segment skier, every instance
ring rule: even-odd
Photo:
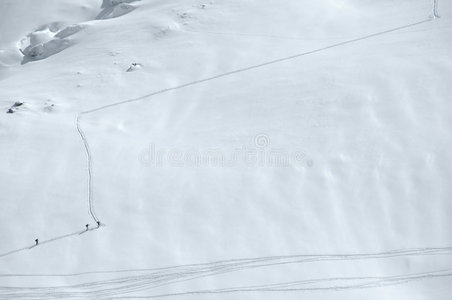
[[[35,239],[35,245],[37,246],[39,242],[38,239]]]
[[[86,226],[86,231],[90,230],[89,229],[89,224],[84,225]]]
[[[100,221],[96,221],[97,223],[97,228],[101,227],[100,226]]]

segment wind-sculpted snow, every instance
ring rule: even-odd
[[[76,33],[82,29],[82,26],[76,25],[65,27],[60,23],[51,23],[43,26],[31,33],[21,40],[18,46],[20,51],[24,55],[23,64],[33,60],[39,60],[47,58],[64,50],[72,45],[72,41],[66,38]]]
[[[104,0],[102,6],[103,9],[96,18],[97,19],[105,19],[116,18],[124,15],[129,13],[135,9],[134,5],[127,4],[133,2],[138,1],[140,0]]]
[[[81,24],[74,24],[67,26],[63,26],[64,22],[54,22],[43,26],[42,26],[22,39],[18,44],[19,51],[24,55],[24,59],[22,60],[22,64],[32,61],[45,59],[58,53],[73,45],[74,43],[69,37],[81,31],[85,25]],[[139,0],[104,0],[102,7],[103,9],[95,19],[106,19],[119,17],[129,13],[135,9],[134,5],[127,4]]]

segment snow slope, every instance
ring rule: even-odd
[[[452,5],[445,0],[438,3],[440,18],[432,19],[432,0],[375,1],[339,0],[310,1],[290,0],[169,1],[157,0],[51,1],[5,0],[0,3],[0,108],[5,112],[17,101],[25,102],[10,114],[0,113],[0,299],[107,299],[176,294],[178,298],[237,299],[300,299],[450,299],[452,270],[451,171],[451,123]],[[80,132],[85,135],[93,167],[88,170],[86,150]],[[92,172],[92,202],[88,202],[88,171]],[[32,247],[36,238],[41,241],[39,247]],[[104,226],[96,228],[97,218]],[[87,222],[92,230],[84,232]]]

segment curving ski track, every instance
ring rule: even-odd
[[[92,164],[92,157],[90,149],[89,144],[83,131],[80,125],[80,120],[81,116],[83,113],[79,114],[78,113],[76,120],[76,124],[77,130],[84,144],[85,152],[87,157],[87,161],[88,183],[88,197],[89,213],[96,223],[100,220],[96,217],[94,210],[93,197],[93,192],[92,185],[93,181]]]
[[[432,11],[433,18],[438,18],[440,17],[438,13],[438,0],[433,0],[433,13]]]

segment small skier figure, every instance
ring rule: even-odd
[[[97,223],[97,228],[99,228],[101,223],[99,222],[101,221],[96,221]]]
[[[35,239],[35,245],[38,245],[39,241],[38,239]]]
[[[89,224],[84,225],[86,226],[86,231],[90,230],[89,229]]]

